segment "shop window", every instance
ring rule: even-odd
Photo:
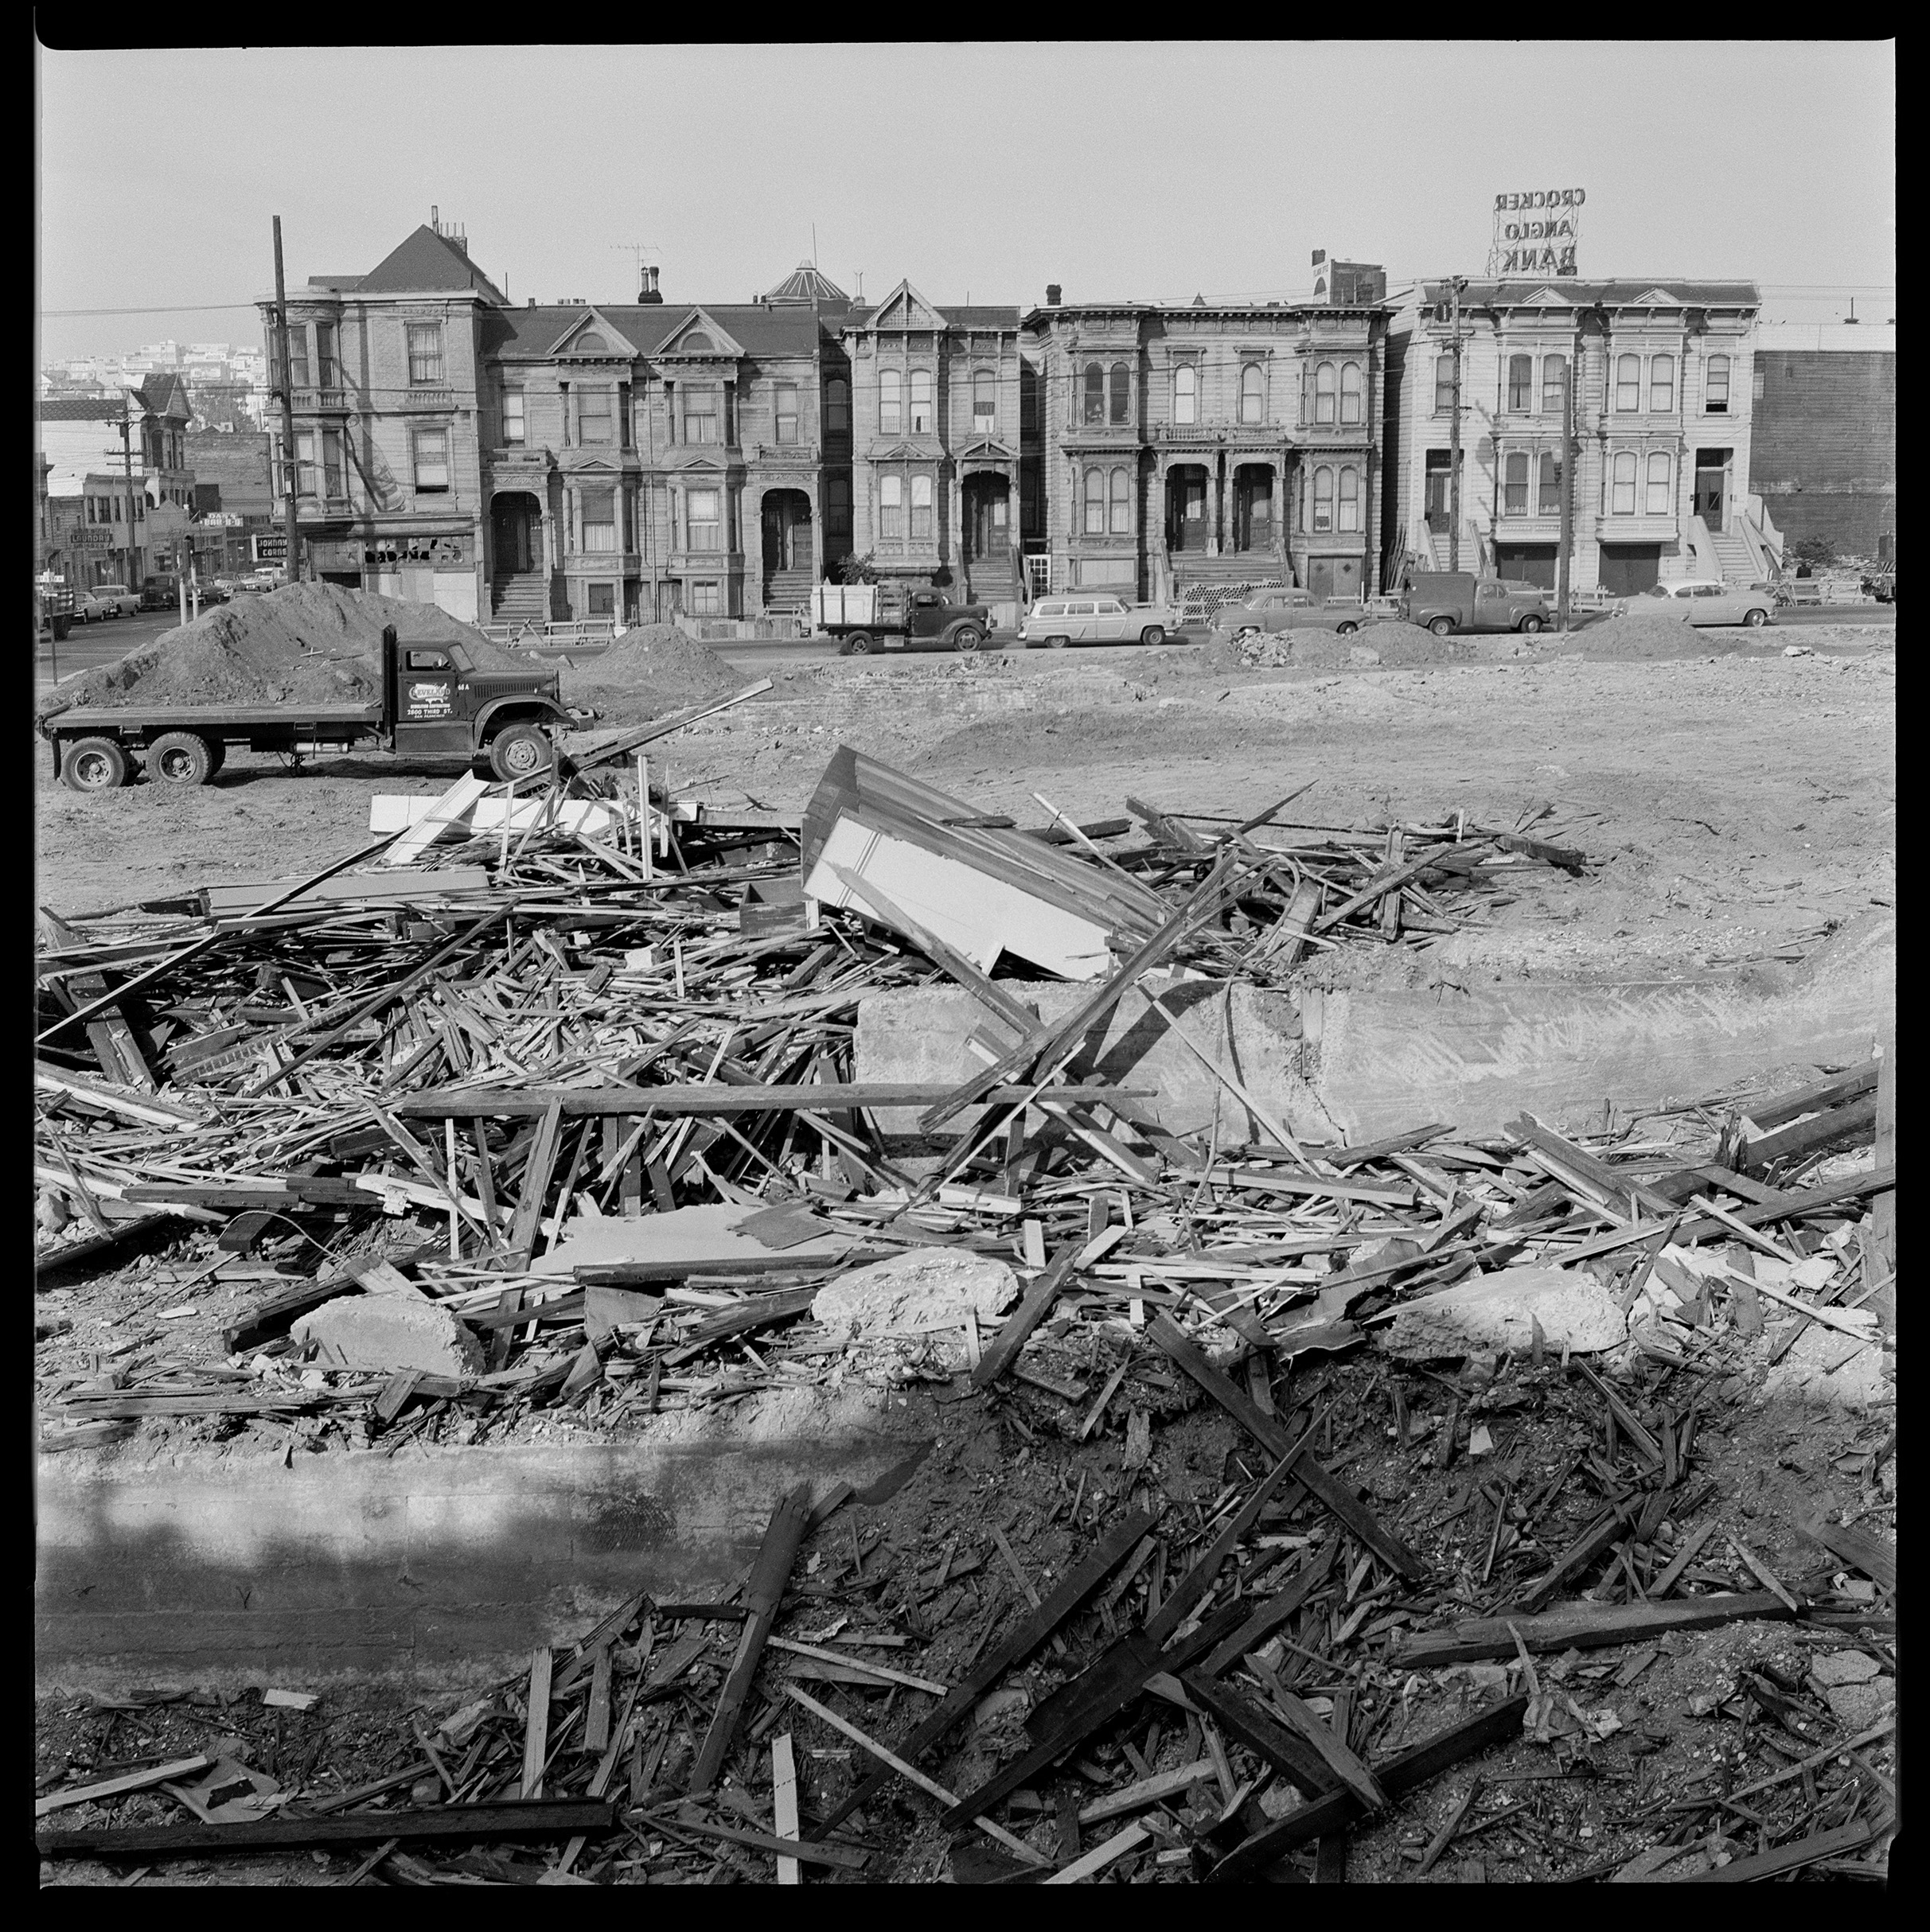
[[[685,499],[689,550],[692,551],[714,551],[721,549],[720,490],[711,489],[691,490]]]
[[[1110,531],[1113,535],[1129,535],[1131,531],[1130,480],[1128,470],[1122,466],[1111,470],[1109,482]]]
[[[1672,413],[1674,409],[1675,384],[1675,360],[1671,355],[1657,355],[1651,359],[1650,376],[1650,411],[1655,413]]]
[[[1509,357],[1507,373],[1507,408],[1511,411],[1524,413],[1530,411],[1533,406],[1532,382],[1533,358],[1527,355],[1515,355]]]
[[[1265,374],[1263,366],[1257,363],[1249,363],[1243,367],[1241,375],[1239,420],[1242,425],[1257,426],[1264,423],[1265,413]]]
[[[1640,406],[1641,358],[1636,354],[1625,354],[1617,357],[1615,407],[1617,412],[1632,412],[1638,411]]]
[[[1331,532],[1333,528],[1335,474],[1332,467],[1322,465],[1315,469],[1313,481],[1311,529],[1315,533]]]
[[[1314,422],[1316,426],[1332,426],[1336,422],[1336,371],[1332,362],[1324,361],[1317,365],[1315,373],[1314,395],[1315,407]]]
[[[1671,509],[1671,458],[1666,452],[1655,452],[1647,458],[1645,512],[1651,516],[1667,516]]]
[[[1338,530],[1343,532],[1358,532],[1360,528],[1359,512],[1359,480],[1358,469],[1348,465],[1339,472]]]
[[[934,533],[933,500],[933,480],[929,475],[914,475],[910,479],[910,536],[914,541],[930,541]]]
[[[1361,364],[1348,361],[1342,365],[1340,373],[1340,402],[1339,420],[1343,426],[1359,426],[1363,421],[1363,377]]]
[[[1191,425],[1198,421],[1198,371],[1191,364],[1183,364],[1176,370],[1174,379],[1174,420],[1176,424]]]
[[[1105,420],[1105,372],[1101,364],[1095,361],[1086,365],[1083,380],[1083,423],[1089,425],[1101,425]]]
[[[904,535],[903,479],[897,475],[887,475],[879,480],[880,535],[886,540],[901,541]]]
[[[799,440],[798,391],[795,384],[778,384],[775,391],[775,438],[778,444],[796,443]]]
[[[1544,356],[1542,366],[1542,412],[1558,420],[1562,414],[1564,378],[1567,368],[1567,357],[1559,353]]]
[[[930,371],[914,370],[910,376],[910,428],[912,433],[929,433],[934,427],[933,405],[933,377]]]
[[[1542,452],[1538,460],[1538,511],[1542,516],[1559,516],[1561,509],[1561,482],[1559,462],[1553,452]]]
[[[718,388],[713,385],[685,385],[682,391],[684,415],[683,439],[685,442],[715,444],[720,442],[719,398]],[[584,409],[587,415],[589,398],[584,397]]]
[[[992,371],[981,368],[974,371],[972,376],[973,430],[977,436],[990,436],[995,432],[996,419],[995,376]]]
[[[1610,512],[1614,515],[1632,515],[1635,513],[1637,459],[1632,451],[1616,454],[1612,460]]]
[[[1083,533],[1088,536],[1104,535],[1105,527],[1105,477],[1103,470],[1091,467],[1085,472],[1083,490],[1084,513]]]
[[[582,547],[586,553],[614,553],[618,548],[614,492],[607,490],[585,491],[581,497]]]
[[[687,587],[686,608],[693,615],[720,615],[723,611],[723,585],[716,582],[690,583]]]
[[[525,442],[526,430],[524,391],[521,388],[505,391],[503,407],[503,442],[507,446],[521,446]]]
[[[1705,412],[1710,414],[1728,414],[1730,374],[1730,358],[1725,355],[1712,355],[1708,358],[1705,384]]]
[[[1434,372],[1434,414],[1446,415],[1452,411],[1456,386],[1455,358],[1452,353],[1436,356]]]
[[[439,323],[407,324],[409,379],[411,384],[440,384],[444,380],[442,327]]]
[[[1508,454],[1504,462],[1503,514],[1507,516],[1523,516],[1527,513],[1530,462],[1525,451]]]
[[[587,614],[592,617],[606,616],[612,617],[615,614],[615,585],[609,582],[594,582],[587,586]]]
[[[828,436],[848,437],[851,427],[849,385],[841,379],[834,378],[827,384],[825,393],[825,426]]]
[[[1125,427],[1130,420],[1130,376],[1127,365],[1123,363],[1114,363],[1109,371],[1109,423],[1115,427]]]
[[[446,493],[450,488],[449,452],[449,433],[445,428],[417,430],[412,435],[415,489],[418,493]]]
[[[881,434],[895,435],[903,433],[903,376],[899,371],[881,369],[879,377],[879,429]]]
[[[584,388],[579,391],[579,441],[584,445],[609,445],[614,439],[611,393],[607,388]]]

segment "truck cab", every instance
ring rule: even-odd
[[[1456,631],[1537,633],[1547,626],[1550,616],[1544,591],[1535,584],[1463,572],[1419,572],[1410,578],[1401,599],[1403,619],[1443,637]]]
[[[984,642],[990,627],[990,610],[985,604],[953,604],[938,590],[923,585],[861,584],[815,586],[811,606],[814,628],[837,639],[840,655],[864,655],[879,649],[901,649],[917,644],[933,644],[963,652],[977,651]]]

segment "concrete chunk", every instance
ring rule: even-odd
[[[1538,1319],[1548,1349],[1594,1353],[1618,1346],[1626,1340],[1626,1320],[1602,1285],[1585,1272],[1523,1266],[1476,1277],[1402,1305],[1380,1338],[1382,1346],[1401,1359],[1422,1360],[1530,1347]]]
[[[408,1369],[448,1376],[479,1375],[485,1366],[483,1349],[474,1334],[447,1310],[438,1305],[388,1295],[340,1297],[296,1319],[290,1331],[298,1342],[316,1341],[322,1359],[332,1365],[392,1372]]]
[[[1003,1261],[965,1250],[934,1247],[922,1248],[853,1271],[827,1284],[813,1303],[812,1317],[828,1327],[873,1339],[951,1330],[961,1328],[969,1307],[984,1322],[993,1321],[1017,1296],[1017,1278]]]

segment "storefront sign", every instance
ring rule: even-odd
[[[258,533],[251,538],[252,558],[255,563],[285,563],[288,559],[286,533]]]
[[[1493,240],[1487,267],[1489,275],[1577,275],[1575,252],[1581,208],[1585,201],[1585,189],[1569,188],[1532,189],[1499,193],[1495,197]]]

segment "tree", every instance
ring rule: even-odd
[[[1835,563],[1837,553],[1834,540],[1824,536],[1807,536],[1792,539],[1787,547],[1787,555],[1792,563],[1807,564],[1813,569],[1827,568]]]
[[[871,552],[861,555],[847,555],[839,559],[833,567],[838,580],[844,584],[875,583],[879,581],[879,573]]]

